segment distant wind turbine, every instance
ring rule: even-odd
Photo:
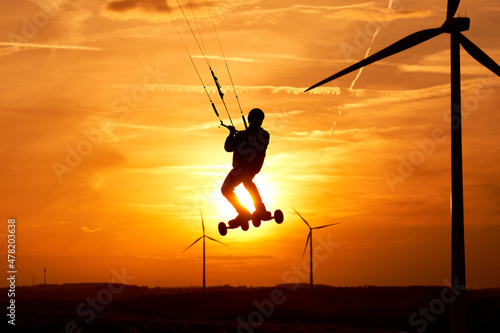
[[[202,225],[203,235],[196,240],[181,253],[183,253],[186,251],[200,240],[203,239],[203,291],[204,293],[206,289],[205,266],[205,238],[207,238],[211,240],[227,246],[229,246],[228,245],[215,239],[205,235],[205,230],[203,218],[201,209],[200,212]]]
[[[304,257],[309,241],[310,241],[310,287],[313,287],[313,246],[312,231],[316,229],[320,229],[331,226],[336,225],[341,223],[336,223],[315,227],[311,227],[307,221],[302,217],[300,213],[299,213],[293,208],[294,210],[301,219],[305,222],[309,229],[310,230],[307,238],[306,243],[303,254]]]
[[[452,118],[451,143],[451,204],[452,244],[452,287],[464,290],[451,305],[451,333],[466,333],[466,295],[465,290],[466,282],[465,265],[463,195],[462,149],[461,120],[461,89],[460,66],[460,44],[474,59],[500,77],[500,66],[478,47],[460,32],[470,29],[470,19],[463,17],[454,17],[458,8],[460,0],[449,0],[447,6],[447,13],[446,20],[441,27],[419,31],[408,36],[365,59],[317,83],[306,90],[307,91],[375,62],[420,44],[443,33],[449,33],[451,37],[451,114]]]

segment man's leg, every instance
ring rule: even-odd
[[[234,169],[232,169],[229,173],[224,181],[222,186],[221,191],[224,196],[231,204],[235,209],[239,215],[243,215],[250,214],[246,207],[242,205],[240,201],[234,192],[236,186],[242,183],[243,179],[243,175],[240,169],[239,172]]]
[[[253,202],[256,212],[261,218],[266,219],[271,217],[271,213],[267,211],[267,210],[263,202],[257,187],[253,181],[254,176],[256,175],[249,175],[251,176],[247,177],[243,180],[243,184],[245,188],[249,193],[253,201]]]
[[[257,187],[253,181],[253,179],[255,175],[251,175],[246,177],[243,180],[243,184],[246,190],[247,190],[251,197],[255,207],[257,210],[257,206],[262,203],[262,199],[259,192]]]

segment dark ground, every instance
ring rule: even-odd
[[[281,285],[272,288],[220,287],[208,288],[204,295],[199,288],[184,288],[180,289],[139,287],[116,284],[67,284],[29,287],[18,287],[16,291],[16,332],[250,332],[303,332],[380,333],[413,332],[444,333],[449,332],[449,305],[443,302],[443,287],[367,287],[347,288],[320,286],[311,289],[306,286]],[[468,333],[500,332],[500,289],[468,291]],[[0,291],[3,296],[0,305],[5,311],[0,325],[1,331],[12,328],[5,313],[7,305],[7,288]],[[445,295],[448,300],[451,291],[447,290]]]

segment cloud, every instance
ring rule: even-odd
[[[274,94],[287,94],[298,95],[303,94],[307,87],[276,86],[235,86],[237,92],[240,93],[244,92],[249,93],[255,93],[266,92]],[[174,92],[197,93],[205,93],[203,86],[193,85],[182,85],[163,84],[154,86],[148,86],[147,89],[151,91]],[[336,87],[320,87],[306,93],[306,94],[321,95],[340,95],[340,88]],[[217,94],[217,88],[214,86],[206,86],[209,93]],[[223,87],[224,93],[232,93],[233,89],[230,87]],[[112,87],[124,87],[121,85],[115,85]]]
[[[168,13],[172,8],[168,3],[168,1],[156,0],[109,0],[101,8],[100,14],[104,17],[116,20],[143,19],[150,21],[162,21],[169,16]]]
[[[368,6],[373,6],[374,2],[369,2],[365,3],[362,3],[349,5],[333,6],[326,6],[304,5],[294,5],[290,7],[289,8],[301,11],[307,13],[315,14],[320,13],[322,12],[320,11],[334,11],[350,9],[355,8],[362,8]]]
[[[132,203],[127,205],[140,208],[153,209],[161,209],[159,210],[167,209],[175,207],[175,205],[173,204],[155,204],[137,203]]]
[[[355,8],[361,8],[374,4],[370,2],[371,3],[365,3],[349,5],[333,6],[326,6],[304,5],[294,5],[286,7],[270,8],[262,8],[246,11],[243,13],[239,13],[240,18],[242,15],[249,16],[265,16],[263,15],[275,16],[282,13],[289,12],[299,12],[313,15],[323,13],[321,12],[334,11],[347,10]]]
[[[238,20],[247,24],[251,23],[255,23],[261,20],[265,17],[272,19],[279,15],[296,12],[311,15],[321,15],[325,18],[332,19],[345,19],[353,21],[378,22],[386,22],[399,19],[418,18],[426,18],[434,13],[430,10],[406,10],[399,8],[392,9],[381,7],[377,7],[374,2],[367,2],[363,3],[349,5],[329,6],[301,5],[294,5],[286,7],[272,8],[260,8],[243,12],[237,14]],[[247,19],[242,21],[245,17]]]
[[[317,130],[315,130],[311,131],[295,131],[290,133],[300,138],[305,138],[316,139],[318,138],[323,139],[327,137],[329,137],[330,132],[329,130],[325,131]]]
[[[324,17],[334,19],[345,19],[353,21],[378,22],[387,22],[400,19],[419,18],[425,18],[430,16],[434,13],[430,10],[398,10],[376,7],[363,7],[365,8],[345,9],[341,11],[337,11],[324,15]]]
[[[91,185],[91,188],[94,190],[99,190],[102,186],[106,180],[106,178],[99,173],[96,173],[93,177]]]
[[[412,90],[404,90],[398,91],[394,90],[382,91],[383,90],[378,91],[361,89],[356,89],[351,92],[360,99],[360,102],[352,103],[347,103],[341,106],[342,109],[350,109],[368,107],[388,103],[398,103],[408,101],[438,98],[450,95],[450,84],[442,84],[444,85],[433,86],[428,88]],[[462,80],[462,93],[469,92],[486,87],[490,84],[486,78],[478,78],[480,79],[466,80]]]
[[[5,48],[0,50],[0,56],[7,55],[21,51],[31,49],[41,48],[54,49],[79,50],[92,51],[101,51],[101,48],[85,46],[75,45],[66,45],[52,44],[30,43],[26,43],[4,42],[0,42],[0,46],[10,46],[9,48]]]
[[[82,230],[87,233],[91,233],[96,232],[101,230],[101,227],[81,227]]]
[[[199,0],[192,0],[188,1],[184,0],[177,1],[171,0],[108,0],[101,8],[100,14],[104,17],[116,20],[125,20],[136,19],[157,22],[169,21],[173,18],[183,18],[180,8],[188,15],[193,15],[195,14],[197,18],[206,17],[224,12],[241,5],[257,2],[253,0],[213,1]],[[179,2],[181,7],[177,6]]]
[[[450,65],[415,65],[403,64],[398,66],[399,69],[404,72],[411,72],[424,73],[422,72],[433,73],[446,74],[450,73]],[[489,70],[479,65],[473,66],[461,66],[461,73],[469,75],[483,75]]]
[[[335,130],[335,137],[338,139],[333,139],[331,131],[327,130],[295,131],[290,133],[290,136],[286,137],[287,140],[301,140],[305,139],[312,140],[329,141],[333,143],[344,144],[352,143],[355,140],[364,140],[378,136],[406,130],[405,128],[400,126],[393,126],[391,127],[377,127],[357,128],[353,128],[345,130]],[[413,125],[413,128],[418,127]]]
[[[224,60],[239,62],[259,62],[254,59],[250,58],[246,58],[232,57],[225,58],[220,56],[212,55],[205,55],[207,56],[199,55],[193,55],[192,58],[205,59],[205,58],[217,60]]]
[[[349,93],[360,101],[353,103],[349,102],[339,106],[343,109],[349,109],[367,107],[386,103],[428,99],[446,96],[450,95],[450,84],[445,84],[422,89],[408,90],[380,90],[354,89],[350,92],[346,89],[342,89],[338,87],[318,87],[304,94],[305,87],[277,86],[236,86],[237,93],[265,93],[291,95],[309,94],[326,96],[331,95],[338,96],[342,94]],[[151,91],[155,91],[181,93],[197,93],[204,94],[205,90],[202,86],[194,85],[184,85],[163,84],[155,86],[148,86],[147,89]],[[472,91],[483,84],[484,78],[468,80],[462,80],[462,91]],[[217,88],[214,86],[207,86],[207,89],[210,94],[217,94]],[[231,87],[223,87],[223,90],[226,94],[234,92]],[[201,126],[205,129],[214,127],[213,123],[206,123]],[[129,87],[128,85],[113,85],[108,87],[121,88]],[[195,129],[201,129],[197,125]]]
[[[18,48],[19,47],[6,47],[8,48],[4,48],[0,49],[0,57],[3,56],[5,56],[16,53],[20,51]]]
[[[246,256],[228,255],[212,255],[210,258],[213,260],[215,260],[227,262],[235,262],[240,263],[244,261],[263,260],[267,260],[275,258],[275,257],[268,255],[250,255]]]
[[[374,4],[370,2],[371,3],[365,3],[349,5],[333,6],[298,5],[294,5],[285,7],[269,8],[264,8],[260,7],[236,13],[232,13],[231,19],[248,26],[258,24],[263,22],[272,24],[276,23],[276,19],[282,15],[293,13],[300,13],[308,15],[316,15],[320,14],[346,10],[349,9],[368,6]]]
[[[382,9],[375,7],[373,2],[368,2],[359,4],[335,6],[293,5],[288,7],[268,8],[263,8],[259,7],[241,12],[235,12],[234,9],[242,6],[246,6],[260,2],[260,0],[235,0],[217,1],[195,0],[188,1],[184,0],[179,0],[180,8],[176,0],[108,0],[101,8],[100,14],[104,17],[115,20],[129,20],[133,19],[157,22],[169,21],[173,18],[184,18],[181,8],[190,20],[194,15],[198,18],[207,18],[211,16],[215,19],[225,19],[224,13],[232,12],[231,18],[236,19],[241,23],[248,25],[254,24],[263,20],[268,20],[273,21],[277,15],[293,12],[296,12],[313,15],[325,13],[325,17],[327,17],[338,18],[331,12],[341,12],[341,18],[350,18],[353,13],[349,11],[353,9],[359,18],[359,13],[363,13],[367,15],[374,12],[380,15],[384,14]],[[403,14],[399,13],[397,18],[402,18]],[[360,7],[360,12],[355,11]],[[373,20],[373,14],[371,14],[371,20]],[[408,17],[407,13],[404,17]]]
[[[340,106],[343,109],[348,109],[365,107],[377,105],[385,103],[409,101],[436,98],[450,95],[450,84],[445,84],[422,89],[408,90],[380,90],[354,89],[348,93],[361,101],[353,103],[347,103]],[[338,87],[318,87],[304,94],[305,87],[275,86],[236,86],[237,93],[264,93],[292,95],[310,94],[317,95],[333,95],[337,96],[342,94],[342,89]],[[163,84],[155,86],[147,86],[148,90],[166,92],[191,93],[205,93],[204,87],[195,85],[179,85]],[[462,80],[462,91],[472,91],[479,86],[484,86],[484,77],[479,79],[467,80]],[[207,86],[207,89],[210,94],[216,94],[217,90],[215,86]],[[232,88],[222,88],[225,93],[232,93]],[[114,85],[109,87],[121,88],[127,85]],[[214,126],[207,123],[204,128],[209,128]]]

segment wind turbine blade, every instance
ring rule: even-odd
[[[347,68],[317,83],[305,90],[306,92],[331,81],[370,64],[395,54],[417,45],[434,37],[435,37],[444,32],[443,28],[439,28],[423,30],[410,35],[396,42],[382,50],[370,56]]]
[[[460,32],[460,43],[469,54],[481,64],[489,69],[494,73],[500,77],[500,66],[493,60],[484,52],[471,41],[462,34]]]
[[[208,236],[205,237],[211,240],[227,246],[229,246],[229,245],[215,239]]]
[[[204,237],[202,236],[195,241],[182,252],[183,253],[186,251],[196,243]]]
[[[452,19],[454,16],[459,6],[460,0],[448,0],[447,11],[447,19]]]
[[[202,211],[200,208],[201,221],[202,223],[203,235],[205,235],[205,230],[203,218]]]
[[[312,231],[310,231],[307,238],[305,246],[303,253],[303,257],[304,257],[306,249],[307,249],[307,246],[309,242],[309,240],[311,237]]]
[[[301,214],[296,211],[295,208],[292,207],[299,217],[305,222],[307,226],[311,229],[310,225],[308,223],[301,215]]]
[[[319,229],[335,225],[340,224],[341,223],[334,223],[332,224],[325,225],[321,226],[312,228],[313,229]]]

